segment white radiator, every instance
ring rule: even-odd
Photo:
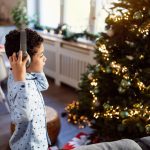
[[[58,85],[62,84],[60,83],[62,82],[75,88],[78,88],[78,83],[81,77],[81,74],[85,72],[88,64],[94,64],[95,62],[95,60],[93,58],[94,52],[93,54],[93,49],[89,48],[86,49],[86,48],[70,44],[70,43],[60,41],[45,40],[44,47],[45,45],[45,55],[47,58],[47,59],[44,71],[46,74],[46,75],[51,77],[55,79],[55,83]]]

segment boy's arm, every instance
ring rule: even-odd
[[[42,91],[47,90],[49,86],[49,84],[45,75],[44,72],[40,72],[42,73],[34,73],[34,77],[37,79],[35,81],[39,90]]]
[[[17,53],[13,53],[13,55],[9,57],[10,64],[12,69],[12,75],[13,73],[12,79],[8,80],[8,87],[9,97],[12,101],[13,109],[13,119],[16,123],[19,122],[26,122],[30,120],[31,120],[31,106],[33,106],[29,103],[32,103],[28,100],[30,100],[29,96],[30,96],[29,92],[29,88],[26,79],[25,81],[26,68],[26,64],[29,56],[28,56],[24,59],[22,59],[22,51],[19,51],[18,58],[16,54]]]
[[[27,122],[31,120],[32,119],[31,102],[29,100],[30,98],[29,97],[30,95],[28,89],[28,83],[27,85],[26,81],[18,81],[13,83],[11,89],[12,97],[14,108],[14,120],[16,123],[19,122]]]

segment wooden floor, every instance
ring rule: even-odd
[[[50,85],[48,90],[44,92],[43,93],[45,104],[52,107],[56,109],[59,115],[61,122],[61,128],[56,145],[61,149],[63,145],[69,141],[71,139],[77,134],[82,131],[86,132],[90,132],[90,129],[86,128],[87,129],[80,129],[80,130],[75,126],[69,123],[68,123],[66,118],[61,116],[61,113],[64,112],[64,108],[67,104],[72,102],[72,101],[77,99],[77,94],[76,90],[63,84],[59,87],[55,85],[53,79],[48,78],[49,84]],[[10,137],[10,117],[7,111],[6,110],[4,105],[0,103],[0,150],[6,150],[8,146],[8,141]],[[2,83],[3,89],[6,89],[6,84]]]

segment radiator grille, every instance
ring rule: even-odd
[[[72,57],[67,56],[63,55],[61,55],[60,58],[60,74],[74,80],[79,81],[82,73],[84,73],[86,71],[86,67],[88,64],[88,63],[74,58]]]

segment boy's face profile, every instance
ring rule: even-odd
[[[39,72],[43,71],[43,68],[45,64],[46,58],[44,54],[44,46],[42,42],[40,45],[41,46],[36,47],[36,53],[32,56],[32,60],[30,65],[28,69],[27,67],[27,72]]]

